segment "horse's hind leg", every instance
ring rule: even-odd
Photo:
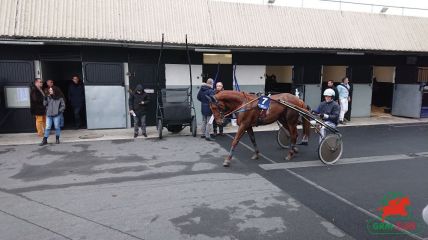
[[[231,160],[233,155],[233,153],[236,147],[239,142],[240,139],[245,132],[244,126],[243,128],[242,126],[244,125],[241,125],[238,130],[232,142],[231,148],[229,154],[224,161],[223,166],[225,167],[229,167],[230,165]]]
[[[250,158],[254,160],[259,159],[259,152],[256,142],[254,132],[251,126],[248,130],[247,128],[247,134],[248,132],[251,141],[254,147],[255,154],[254,152],[254,155]]]

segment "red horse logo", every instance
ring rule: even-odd
[[[405,207],[410,205],[410,201],[408,197],[401,197],[403,198],[398,197],[398,198],[390,200],[389,200],[387,205],[379,208],[378,210],[382,212],[382,222],[384,222],[385,218],[396,215],[401,216],[408,216],[408,213]]]

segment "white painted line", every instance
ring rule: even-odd
[[[286,171],[294,176],[307,183],[318,189],[331,196],[363,213],[379,221],[383,220],[378,216],[363,208],[355,204],[335,193],[331,191],[304,177],[288,169],[284,169]],[[395,229],[415,239],[423,240],[425,238],[423,238],[408,231],[386,220],[383,221],[389,224],[394,225]]]
[[[318,189],[331,196],[335,198],[353,208],[354,208],[359,211],[366,215],[379,221],[382,221],[380,217],[361,207],[335,193],[300,175],[288,169],[284,169],[286,171],[294,176],[307,183]],[[395,229],[415,239],[421,240],[425,239],[408,231],[397,226],[386,220],[384,220],[384,222],[385,222],[389,224],[394,225]],[[262,156],[267,160],[272,162],[276,162],[271,159],[266,157],[267,156]]]
[[[265,154],[259,153],[259,157],[260,156],[264,158],[268,161],[269,161],[273,164],[277,164],[278,163],[274,161],[264,155]],[[239,143],[241,144],[248,149],[252,151],[254,151],[254,149],[249,146],[241,141]],[[230,134],[226,134],[229,138],[233,139],[235,138],[231,135]]]
[[[300,175],[288,169],[285,169],[287,172],[312,186],[333,197],[346,204],[351,207],[352,207],[366,215],[379,221],[382,221],[382,219],[374,214],[344,198],[333,192]],[[408,231],[397,226],[386,220],[383,221],[389,224],[394,225],[395,229],[415,239],[421,240],[425,239]],[[275,163],[277,163],[275,161],[269,158],[262,154],[259,155],[263,157],[263,158],[270,162]],[[251,147],[244,143],[240,142],[243,146],[251,150],[253,150]],[[232,135],[227,134],[229,137],[233,139]],[[408,157],[410,156],[402,155],[395,155],[398,156],[404,156]],[[263,165],[274,165],[272,164],[260,164]]]
[[[428,126],[428,124],[424,123],[420,123],[422,124],[412,124],[406,125],[408,124],[404,125],[390,125],[393,127],[398,128],[413,127],[421,127]]]
[[[362,163],[390,161],[400,160],[413,159],[417,157],[423,157],[428,156],[428,154],[424,153],[417,153],[412,156],[401,154],[394,155],[374,156],[367,157],[351,158],[347,158],[341,159],[333,165],[357,164]],[[317,160],[318,161],[287,162],[272,164],[260,164],[260,167],[265,170],[284,169],[302,168],[309,167],[328,166]]]

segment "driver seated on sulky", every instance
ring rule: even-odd
[[[340,107],[338,103],[337,102],[333,100],[335,95],[335,93],[333,89],[326,89],[323,94],[325,101],[321,102],[317,109],[312,112],[319,115],[321,119],[322,118],[326,124],[334,128],[336,128],[336,127],[338,123],[340,111]],[[324,126],[322,126],[320,130],[320,142],[326,135],[326,130]]]

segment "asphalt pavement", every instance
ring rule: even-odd
[[[215,143],[188,136],[169,137],[163,140],[149,139],[98,141],[79,143],[53,144],[43,147],[35,145],[0,146],[0,225],[1,239],[223,239],[422,239],[428,237],[428,225],[422,220],[422,210],[428,203],[428,181],[426,172],[428,168],[428,124],[411,125],[389,125],[340,128],[344,143],[343,159],[333,166],[324,166],[317,158],[317,136],[312,136],[309,146],[300,146],[300,152],[293,161],[287,162],[283,159],[286,150],[280,148],[276,142],[276,132],[256,132],[256,139],[263,156],[258,160],[251,160],[251,145],[246,135],[238,147],[230,168],[222,167],[223,158],[227,155],[233,134],[216,138]],[[399,193],[410,198],[410,205],[406,209],[411,221],[416,223],[417,229],[408,231],[397,230],[394,234],[374,234],[369,223],[379,220],[382,200],[392,193]],[[394,224],[394,215],[386,220]]]

